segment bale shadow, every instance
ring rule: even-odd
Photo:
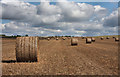
[[[2,60],[2,63],[20,63],[25,62],[23,63],[28,63],[39,62],[37,60],[33,61],[22,61],[10,60]]]
[[[2,60],[2,63],[14,63],[18,61],[15,60]]]

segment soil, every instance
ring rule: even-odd
[[[86,40],[84,39],[79,38],[79,41],[77,46],[71,46],[71,40],[69,39],[63,40],[61,39],[57,40],[53,39],[48,41],[49,40],[40,40],[39,43],[40,47],[39,48],[39,62],[16,62],[16,55],[15,51],[16,39],[2,39],[2,74],[5,75],[118,75],[118,42],[115,42],[113,38],[109,39],[100,40],[100,38],[96,38],[96,41],[91,43],[92,44],[86,44]]]

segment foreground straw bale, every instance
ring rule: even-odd
[[[38,52],[39,44],[38,46],[39,42],[38,44],[39,40],[38,37],[17,37],[16,44],[16,60],[19,62],[30,62],[28,61],[33,62],[39,61],[38,60]]]

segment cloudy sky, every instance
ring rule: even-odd
[[[110,35],[117,35],[118,33],[118,8],[119,10],[118,3],[116,2],[76,2],[72,1],[62,0],[62,2],[56,1],[58,2],[51,2],[47,1],[43,2],[27,2],[16,0],[11,0],[13,2],[8,2],[9,0],[2,0],[0,3],[1,8],[0,11],[0,18],[2,19],[2,23],[0,29],[2,29],[2,31],[0,34],[13,35],[24,35],[28,34],[30,36],[51,36],[58,35],[85,36],[91,36]]]

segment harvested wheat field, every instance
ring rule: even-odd
[[[86,44],[86,39],[79,38],[78,45],[72,46],[71,45],[71,40],[69,39],[64,40],[60,39],[58,40],[54,39],[46,40],[39,40],[39,62],[16,62],[16,55],[15,51],[16,39],[4,39],[6,38],[2,39],[2,74],[5,75],[118,75],[118,42],[115,42],[115,40],[113,38],[101,40],[100,38],[96,38],[95,42],[93,42],[90,44]]]

